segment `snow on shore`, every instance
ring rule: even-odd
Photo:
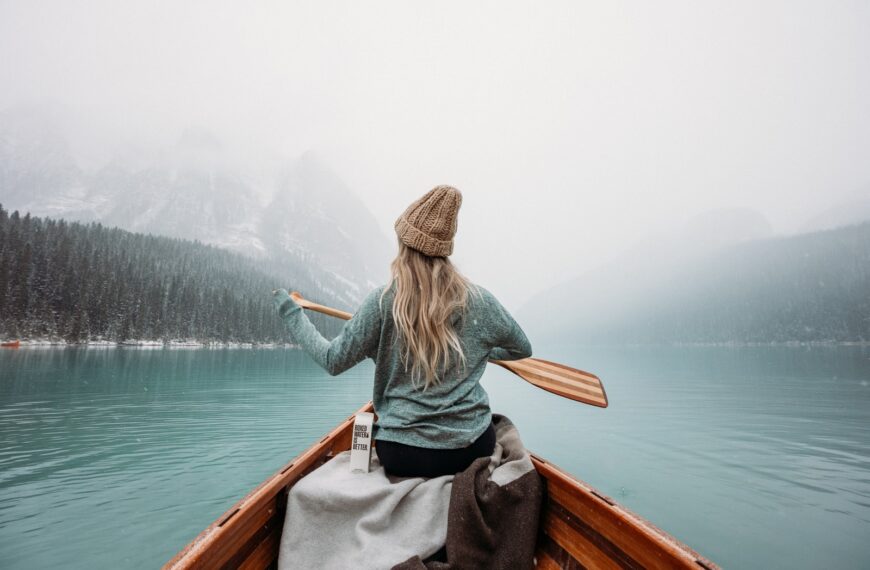
[[[21,339],[20,348],[31,347],[75,347],[98,348],[129,348],[152,349],[177,348],[244,348],[248,349],[255,348],[259,349],[266,348],[299,348],[299,346],[291,343],[251,343],[229,342],[207,342],[191,339],[176,339],[168,341],[154,340],[128,340],[124,341],[92,340],[80,342],[69,342],[63,339],[47,338],[39,338],[35,339]]]

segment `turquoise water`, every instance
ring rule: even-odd
[[[495,409],[516,422],[528,447],[595,486],[727,568],[852,568],[870,566],[870,350],[863,348],[655,348],[585,349],[553,347],[544,357],[594,371],[604,379],[612,406],[605,411],[563,400],[535,388],[493,365],[483,380]],[[367,362],[338,377],[329,377],[297,350],[46,349],[0,350],[0,568],[157,568],[241,496],[369,399],[373,366]]]

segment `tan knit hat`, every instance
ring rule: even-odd
[[[398,236],[402,243],[411,248],[433,257],[447,257],[453,252],[453,238],[457,230],[457,215],[462,202],[462,196],[459,190],[451,186],[439,185],[411,204],[395,222],[395,228]]]

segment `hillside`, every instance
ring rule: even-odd
[[[870,342],[870,222],[836,229],[787,237],[756,239],[719,248],[679,259],[673,254],[650,255],[642,262],[617,264],[560,285],[537,296],[517,313],[540,338],[560,336],[580,343],[758,343],[801,342]]]
[[[96,224],[71,223],[9,213],[0,206],[0,338],[62,338],[70,342],[142,340],[195,340],[203,342],[283,342],[288,339],[272,305],[270,291],[278,286],[293,286],[315,300],[353,310],[352,306],[340,304],[308,275],[280,271],[269,264],[196,242],[133,233]],[[314,314],[311,319],[327,336],[337,333],[342,323]]]

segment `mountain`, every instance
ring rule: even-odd
[[[287,162],[276,180],[267,187],[243,168],[235,165],[216,136],[203,129],[192,128],[183,133],[174,147],[149,154],[121,151],[108,163],[93,171],[84,171],[76,165],[62,130],[47,112],[14,110],[0,113],[0,201],[10,210],[83,222],[95,221],[131,231],[199,241],[240,253],[255,259],[269,260],[286,275],[297,275],[319,285],[316,293],[329,295],[329,300],[353,309],[370,289],[386,280],[389,260],[395,248],[383,234],[370,211],[345,183],[311,151]],[[261,197],[273,193],[270,203]]]
[[[517,312],[534,336],[542,338],[557,337],[583,343],[750,343],[825,341],[870,341],[870,222],[821,232],[743,241],[685,255],[646,248],[647,257],[626,257],[618,263],[558,285],[534,298]]]
[[[384,238],[374,217],[338,176],[309,151],[285,169],[279,178],[274,198],[264,211],[259,233],[263,238],[266,250],[273,252],[292,252],[304,259],[316,263],[324,270],[339,277],[345,285],[360,295],[386,281],[392,249]]]
[[[234,170],[219,141],[207,131],[190,129],[184,133],[167,157],[144,163],[131,158],[114,160],[93,174],[90,179],[90,196],[94,209],[94,217],[103,223],[133,231],[197,240],[255,257],[266,253],[257,231],[261,206],[252,187],[239,171]]]

